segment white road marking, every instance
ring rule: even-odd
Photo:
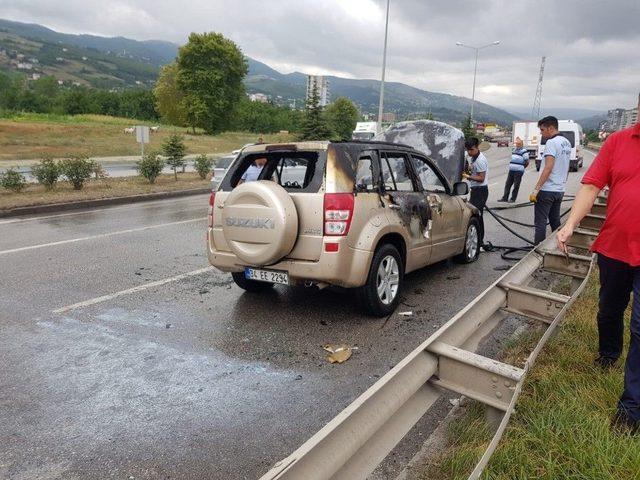
[[[101,208],[94,208],[90,210],[57,214],[24,218],[17,218],[4,220],[0,220],[0,225],[16,223],[22,223],[32,221],[61,217],[83,215],[87,215],[99,211],[116,210],[126,208],[131,208],[131,203],[126,205]],[[139,203],[140,206],[146,206],[167,200],[163,200],[147,201]]]
[[[210,266],[172,277],[144,284],[121,291],[80,302],[53,310],[52,313],[58,314],[104,302],[118,297],[146,290],[155,287],[178,281],[185,278],[201,274],[213,270],[214,267]]]
[[[169,226],[189,223],[198,222],[203,220],[207,217],[202,217],[194,219],[174,222],[173,222],[156,225],[112,232],[96,235],[65,240],[54,242],[23,247],[1,251],[0,250],[0,255],[8,254],[54,246],[90,240],[107,237],[124,234],[137,232]]]
[[[492,183],[488,186],[492,187],[499,184],[501,182],[495,182],[493,183]]]

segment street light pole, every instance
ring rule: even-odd
[[[382,71],[380,88],[379,107],[378,111],[377,128],[377,134],[382,130],[382,120],[384,100],[384,92],[385,76],[386,64],[387,44],[388,32],[389,12],[390,0],[387,0],[385,31],[384,43],[383,56]]]
[[[463,42],[456,42],[456,45],[459,46],[475,50],[475,59],[474,74],[472,94],[472,100],[470,114],[471,120],[473,121],[474,112],[475,96],[477,69],[479,53],[480,50],[488,47],[500,45],[500,41],[495,41],[489,44],[479,47],[470,46],[462,43]]]

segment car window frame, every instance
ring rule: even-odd
[[[427,156],[411,152],[410,156],[423,161],[430,167],[442,184],[446,192],[440,192],[431,190],[427,190],[422,183],[422,181],[414,167],[413,162],[411,162],[411,166],[414,171],[414,175],[420,187],[420,191],[425,192],[451,195],[452,189],[448,182],[442,173],[437,167],[434,162],[430,160]]]
[[[355,168],[354,189],[355,193],[375,193],[379,192],[382,184],[381,181],[381,175],[380,156],[378,151],[374,149],[367,149],[359,152],[356,163]],[[372,181],[372,190],[357,190],[358,184],[357,182],[358,178],[358,167],[361,160],[367,157],[371,159]]]
[[[381,164],[380,169],[379,179],[382,190],[386,193],[388,192],[407,193],[418,193],[421,191],[416,181],[416,177],[410,161],[410,153],[402,150],[384,149],[380,149],[378,153],[380,164],[383,160],[387,162],[388,169],[392,174],[393,183],[395,188],[392,190],[386,190],[384,179],[382,177],[382,173],[383,169]],[[404,156],[404,161],[406,170],[413,187],[411,191],[399,190],[398,191],[396,179],[387,158],[387,154],[399,156]]]

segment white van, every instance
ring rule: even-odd
[[[582,143],[583,135],[583,131],[581,125],[572,120],[559,120],[559,134],[565,137],[570,142],[572,147],[569,171],[577,172],[583,165]],[[546,141],[542,138],[541,140],[535,162],[536,164],[536,170],[540,171],[544,148]]]
[[[378,133],[377,122],[357,122],[355,130],[352,133],[352,140],[366,141],[370,140]]]

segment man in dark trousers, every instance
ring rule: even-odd
[[[582,179],[583,184],[575,199],[570,215],[564,227],[558,232],[557,239],[560,249],[566,252],[566,244],[581,220],[590,211],[601,188],[609,186],[606,220],[592,248],[597,253],[600,276],[600,296],[598,317],[599,343],[599,356],[595,362],[605,368],[613,365],[621,355],[623,344],[623,317],[633,290],[633,301],[630,330],[631,336],[625,371],[624,387],[613,423],[615,427],[636,433],[640,431],[640,123],[633,127],[614,133],[606,141],[595,160]]]
[[[502,198],[497,201],[501,202],[507,202],[514,203],[517,198],[522,178],[529,163],[529,153],[527,149],[523,148],[523,140],[518,136],[515,140],[515,147],[511,155],[511,160],[509,164],[509,170],[507,180],[506,180],[504,193]],[[509,199],[510,192],[511,193],[511,199]],[[511,192],[513,186],[513,192]]]
[[[479,245],[483,245],[484,230],[483,213],[488,197],[488,162],[486,158],[479,148],[480,143],[478,138],[473,137],[465,140],[465,148],[470,158],[470,173],[463,173],[462,177],[469,181],[470,191],[470,197],[469,202],[477,208],[480,212]]]
[[[541,119],[538,123],[545,146],[541,167],[542,171],[534,189],[530,196],[530,201],[535,203],[534,212],[535,236],[533,242],[537,245],[546,238],[546,229],[548,222],[553,232],[560,227],[560,210],[568,176],[572,144],[564,137],[559,134],[557,117],[549,116]]]

